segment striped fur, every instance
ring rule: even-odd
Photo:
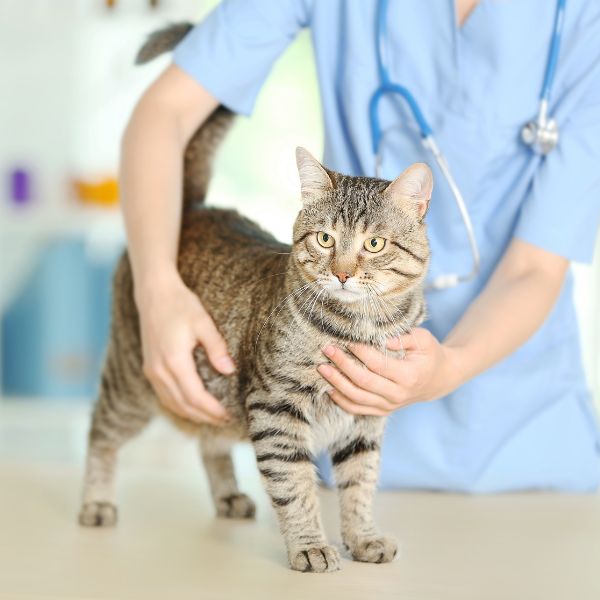
[[[343,541],[355,561],[388,562],[396,555],[396,542],[379,533],[373,520],[371,506],[376,487],[384,418],[349,415],[329,399],[326,382],[316,372],[316,366],[327,361],[320,350],[330,342],[344,347],[350,340],[383,347],[389,337],[409,330],[424,319],[422,284],[430,256],[423,220],[410,208],[410,199],[392,198],[386,192],[390,182],[327,172],[328,189],[319,194],[312,191],[295,223],[292,247],[282,244],[235,211],[200,208],[185,216],[180,242],[179,269],[184,282],[195,291],[224,336],[239,368],[233,376],[223,377],[211,368],[202,349],[195,352],[198,371],[210,392],[220,399],[236,422],[225,428],[192,424],[164,411],[142,373],[142,355],[131,269],[125,254],[115,274],[112,331],[99,397],[93,413],[80,524],[92,526],[113,525],[117,519],[113,483],[118,448],[141,431],[159,412],[198,439],[218,516],[244,518],[254,516],[254,503],[237,488],[231,460],[230,446],[238,440],[250,440],[255,449],[258,468],[277,515],[292,569],[304,571],[335,571],[340,564],[338,549],[328,544],[321,524],[313,459],[322,449],[330,451],[340,496]],[[347,302],[331,289],[334,271],[344,269],[362,292],[361,301]],[[381,254],[370,254],[361,249],[364,238],[377,234],[389,240]],[[329,230],[337,241],[332,250],[319,247],[315,232]],[[205,162],[211,162],[213,146],[208,146]]]
[[[182,22],[181,23],[173,24],[167,26],[150,34],[147,39],[138,52],[135,60],[135,64],[140,65],[149,62],[160,55],[170,51],[190,32],[193,27],[192,23]]]

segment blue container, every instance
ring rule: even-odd
[[[51,242],[44,251],[29,280],[3,316],[2,331],[2,386],[4,395],[59,397],[95,397],[109,328],[112,273],[119,253],[101,262],[91,261],[86,252],[84,242],[77,238]]]

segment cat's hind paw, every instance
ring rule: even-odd
[[[111,527],[116,525],[117,521],[117,507],[111,503],[107,502],[91,502],[83,505],[79,514],[79,524],[88,527]]]
[[[362,562],[379,563],[385,563],[390,562],[396,557],[398,550],[398,544],[396,540],[387,536],[380,536],[378,537],[366,537],[357,539],[347,546],[352,556],[353,560]]]
[[[307,548],[303,550],[297,550],[290,552],[289,559],[291,568],[298,571],[319,573],[336,571],[340,569],[340,556],[338,550],[332,546],[325,545],[325,546]]]
[[[216,503],[217,516],[226,518],[241,519],[251,519],[255,517],[256,509],[255,504],[252,499],[245,494],[237,493],[219,498]]]

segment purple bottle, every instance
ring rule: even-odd
[[[20,206],[28,203],[32,199],[31,188],[31,176],[29,172],[22,168],[15,168],[10,172],[9,179],[9,197],[13,203]]]

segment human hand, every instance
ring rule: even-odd
[[[142,301],[138,300],[144,361],[143,369],[163,405],[178,416],[195,422],[222,425],[227,422],[227,413],[219,401],[206,390],[196,368],[193,356],[193,349],[200,344],[205,350],[212,366],[221,373],[227,375],[235,372],[235,365],[227,350],[226,344],[209,315],[195,294],[189,290],[177,275],[166,285],[156,286],[159,290],[145,296]]]
[[[417,328],[410,333],[388,341],[387,349],[406,352],[404,358],[390,357],[370,346],[352,343],[348,347],[353,356],[334,346],[328,346],[322,350],[333,364],[321,364],[317,370],[334,388],[328,393],[337,404],[351,414],[385,416],[397,409],[414,403],[442,397],[461,384],[458,350],[442,345],[427,329]]]

